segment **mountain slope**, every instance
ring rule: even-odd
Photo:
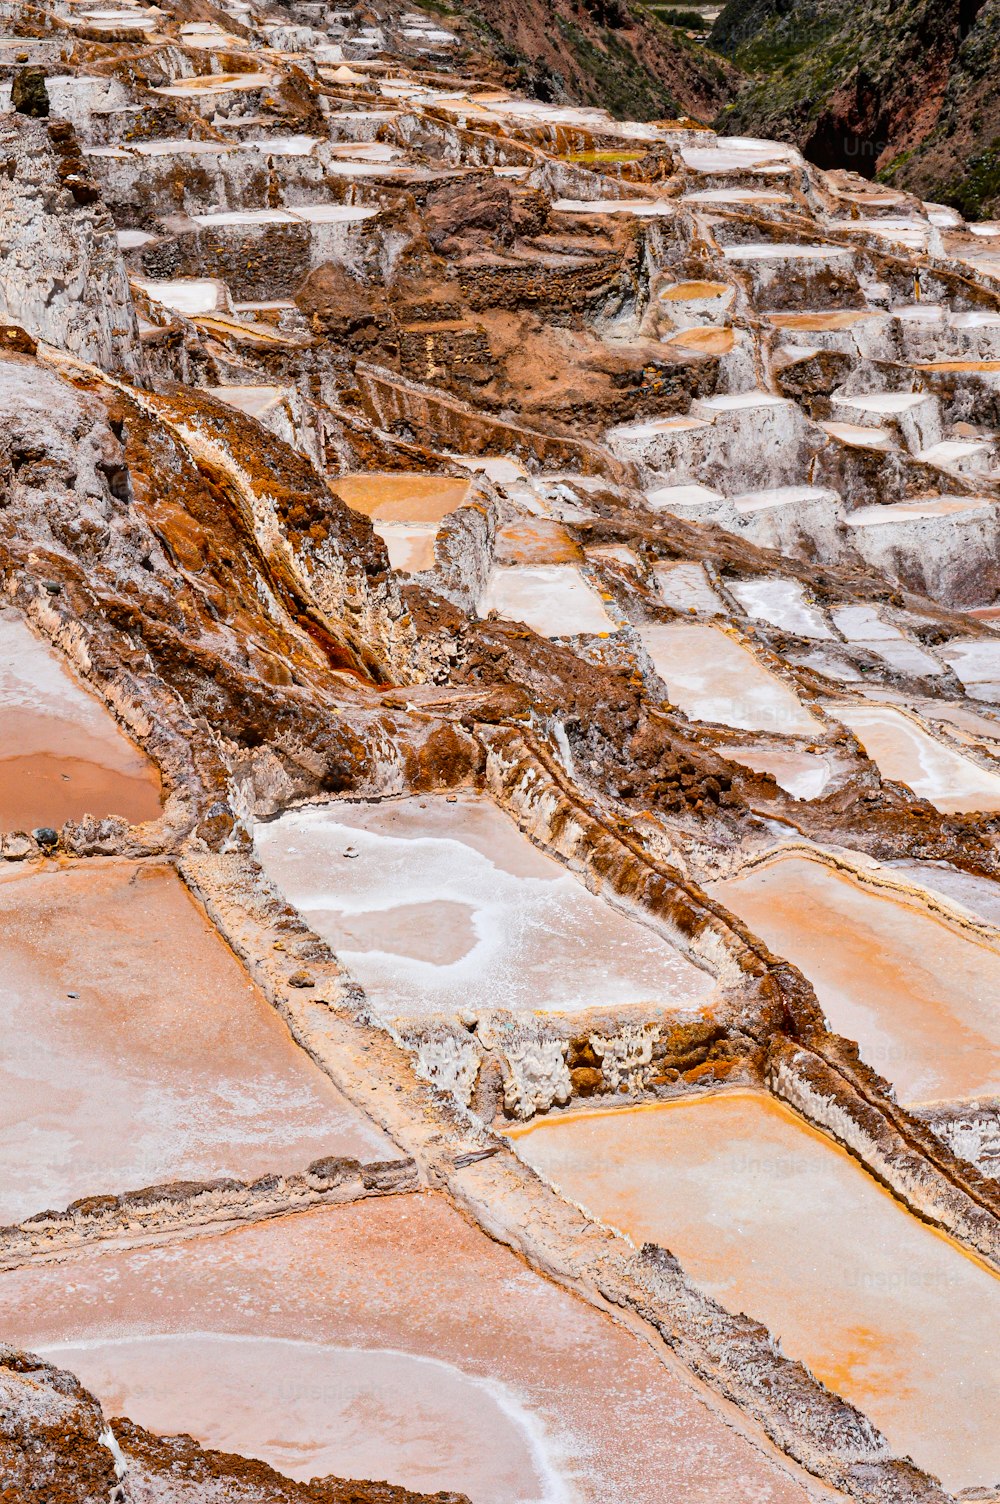
[[[473,0],[453,10],[447,0],[442,0],[434,7],[464,21],[483,50],[495,54],[514,71],[519,88],[546,101],[602,106],[619,118],[649,119],[686,115],[708,122],[736,93],[740,75],[726,60],[687,39],[684,33],[625,0],[486,0]]]
[[[726,130],[794,140],[817,165],[879,176],[928,197],[961,198],[968,212],[988,212],[996,193],[990,166],[1000,125],[1000,109],[991,82],[1000,48],[1000,0],[846,0],[730,0],[713,28],[712,42],[752,76],[739,97],[719,118]],[[963,187],[961,179],[971,171],[979,187]],[[971,167],[985,153],[987,162]]]

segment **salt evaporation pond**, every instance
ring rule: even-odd
[[[456,477],[399,472],[375,473],[364,472],[339,476],[332,483],[332,488],[349,507],[370,517],[375,530],[386,544],[391,567],[405,573],[413,573],[433,568],[435,561],[434,545],[440,522],[465,502],[470,492],[470,481]]]
[[[831,702],[826,707],[830,714],[850,728],[884,777],[904,783],[917,795],[926,799],[944,813],[1000,809],[1000,775],[991,772],[930,736],[917,722],[902,711],[888,706]]]
[[[277,1169],[301,1171],[314,1159],[332,1153],[373,1160],[399,1155],[392,1143],[339,1093],[294,1041],[170,868],[111,860],[72,869],[15,870],[0,876],[0,973],[4,980],[4,1047],[0,1061],[0,1222],[11,1222],[98,1192],[122,1192],[181,1178],[251,1177]]]
[[[651,1108],[568,1115],[513,1132],[520,1156],[594,1214],[626,1231],[636,1242],[651,1241],[671,1249],[693,1280],[730,1310],[747,1313],[767,1325],[787,1356],[802,1360],[821,1381],[864,1411],[884,1433],[894,1451],[937,1475],[951,1492],[1000,1478],[1000,1428],[996,1423],[997,1368],[995,1346],[986,1337],[1000,1328],[1000,1279],[955,1244],[914,1218],[839,1148],[771,1098],[749,1091],[732,1091]]]
[[[714,626],[676,620],[668,624],[642,627],[639,633],[656,672],[666,685],[671,698],[690,718],[738,728],[802,734],[822,733],[821,723],[805,709],[792,689],[769,671],[744,646]]]
[[[776,857],[734,879],[712,885],[712,894],[734,912],[776,952],[798,965],[812,983],[831,1027],[860,1044],[863,1059],[894,1085],[901,1100],[915,1102],[974,1097],[1000,1092],[1000,950],[985,937],[927,906],[919,896],[868,885],[829,863],[794,854]]]
[[[799,581],[771,578],[730,582],[729,589],[752,619],[766,622],[788,633],[811,639],[829,639],[833,636],[820,609],[806,599],[803,585]]]
[[[343,801],[289,812],[255,830],[258,855],[266,871],[366,989],[374,1006],[387,1017],[490,1008],[547,1012],[636,1003],[676,1005],[706,999],[713,982],[654,931],[593,895],[559,863],[540,852],[490,800],[461,795],[455,803],[428,795],[361,804]]]
[[[779,745],[746,747],[728,744],[724,749],[726,756],[758,773],[770,773],[781,788],[798,800],[810,800],[818,798],[823,794],[831,778],[831,769],[827,760],[821,755]]]
[[[529,1270],[514,1254],[480,1233],[435,1194],[397,1196],[307,1212],[219,1233],[135,1249],[91,1249],[57,1265],[33,1264],[0,1276],[0,1325],[6,1338],[69,1368],[103,1400],[107,1415],[124,1413],[159,1433],[189,1432],[205,1445],[261,1458],[295,1479],[327,1474],[384,1479],[422,1491],[462,1490],[477,1504],[664,1504],[718,1504],[720,1476],[732,1504],[806,1504],[806,1493],[783,1468],[731,1426],[644,1343],[585,1302]]]
[[[60,827],[68,820],[116,815],[135,823],[157,818],[161,813],[159,779],[149,760],[121,733],[106,706],[76,682],[51,649],[36,638],[21,619],[8,612],[0,613],[0,830],[29,830],[41,826]]]
[[[611,634],[617,626],[605,610],[599,595],[591,587],[579,569],[570,564],[499,567],[493,570],[478,609],[481,617],[494,610],[502,618],[522,622],[544,637]]]
[[[919,885],[943,896],[990,926],[1000,929],[1000,885],[997,881],[958,869],[942,862],[897,860],[886,864],[889,871],[899,879]]]

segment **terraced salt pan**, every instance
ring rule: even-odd
[[[362,472],[335,476],[330,483],[332,488],[348,506],[378,521],[400,523],[438,523],[447,515],[463,504],[469,495],[470,483],[462,478],[402,472]]]
[[[792,202],[791,194],[755,189],[720,188],[686,193],[681,196],[681,202],[692,204],[711,204],[734,203],[762,206],[787,205]]]
[[[363,472],[336,477],[330,484],[346,504],[372,518],[375,530],[385,541],[391,567],[407,574],[433,569],[435,562],[435,542],[440,521],[463,504],[469,495],[470,483],[460,478],[420,474]]]
[[[9,613],[0,613],[0,831],[31,830],[42,825],[59,828],[68,820],[116,815],[135,823],[158,818],[161,812],[159,776],[144,755],[122,734],[107,708],[72,677],[52,651],[33,635],[23,621]]]
[[[815,261],[819,262],[839,260],[852,257],[854,253],[851,248],[831,245],[787,243],[775,242],[730,244],[722,249],[726,261]]]
[[[986,1335],[1000,1324],[1000,1280],[950,1242],[910,1215],[849,1156],[772,1099],[752,1092],[728,1092],[658,1107],[560,1117],[514,1133],[521,1156],[596,1215],[626,1230],[636,1242],[654,1241],[671,1250],[694,1280],[732,1311],[744,1311],[767,1324],[788,1356],[802,1360],[820,1380],[863,1410],[884,1433],[896,1455],[910,1456],[954,1491],[1000,1478],[1000,1429],[996,1425],[996,1353]]]
[[[898,709],[887,706],[830,702],[826,707],[829,714],[850,727],[884,777],[905,783],[918,795],[928,800],[943,812],[955,812],[1000,809],[1000,777],[934,739],[914,720]]]
[[[727,746],[723,749],[726,756],[758,773],[770,773],[781,788],[798,800],[810,800],[820,797],[830,781],[831,771],[829,764],[821,755],[784,747],[753,747]]]
[[[1000,929],[1000,883],[953,867],[945,863],[903,860],[885,864],[894,876],[943,896],[988,925]]]
[[[479,604],[480,617],[494,609],[502,618],[523,622],[544,637],[607,634],[616,630],[616,624],[607,614],[598,595],[589,585],[579,569],[571,565],[530,565],[496,568],[491,572],[485,593]]]
[[[189,317],[223,311],[229,302],[225,284],[215,279],[198,279],[188,278],[168,280],[156,280],[138,277],[133,277],[133,282],[154,300]]]
[[[942,646],[940,653],[973,698],[1000,702],[1000,637],[995,640],[987,639],[955,640]]]
[[[1000,1019],[994,1003],[1000,988],[1000,948],[929,908],[921,899],[867,885],[843,869],[798,855],[785,855],[712,888],[713,895],[742,918],[777,953],[796,963],[812,982],[832,1028],[860,1044],[864,1060],[894,1084],[901,1100],[917,1102],[981,1096],[1000,1091]]]
[[[169,867],[107,861],[93,868],[18,870],[0,875],[0,974],[4,979],[4,1047],[0,1061],[0,1222],[6,1223],[96,1192],[122,1191],[182,1178],[251,1177],[276,1169],[302,1170],[312,1159],[334,1153],[369,1159],[396,1156],[390,1141],[347,1102],[298,1047]]]
[[[788,633],[811,639],[830,639],[832,635],[819,608],[806,600],[803,585],[799,581],[768,578],[729,583],[729,589],[752,619],[766,622]]]
[[[37,1264],[0,1277],[0,1321],[6,1336],[72,1370],[103,1399],[107,1415],[126,1413],[160,1433],[188,1432],[209,1446],[263,1458],[295,1479],[324,1475],[385,1478],[421,1491],[461,1490],[478,1504],[664,1504],[718,1504],[720,1476],[732,1504],[807,1504],[803,1489],[664,1366],[650,1347],[588,1304],[527,1269],[516,1256],[469,1225],[441,1197],[425,1193],[313,1211],[171,1245],[86,1253],[56,1267]]]
[[[644,1002],[674,1005],[706,998],[712,982],[655,932],[594,896],[561,865],[538,851],[490,801],[462,795],[454,805],[439,797],[410,797],[371,803],[339,802],[292,811],[256,829],[256,848],[265,870],[358,979],[381,1015],[399,1016],[493,1008],[547,1012]]]
[[[554,201],[551,206],[553,212],[580,214],[616,215],[624,214],[642,217],[672,217],[676,212],[675,206],[667,200],[645,199],[606,199],[586,200],[560,199]]]
[[[276,75],[267,71],[236,74],[197,75],[179,79],[172,84],[150,88],[150,92],[169,97],[187,98],[193,95],[210,95],[231,92],[249,91],[272,86],[276,81]]]
[[[659,593],[667,604],[677,611],[695,611],[710,614],[724,614],[725,608],[721,598],[711,584],[702,564],[690,561],[656,565],[653,571]]]
[[[205,229],[216,229],[246,225],[313,223],[355,223],[370,219],[380,213],[377,208],[353,205],[329,204],[298,205],[284,209],[268,208],[240,211],[222,211],[190,217]]]
[[[677,621],[664,625],[641,627],[640,636],[655,670],[667,686],[670,697],[690,718],[739,728],[803,734],[821,732],[821,723],[804,708],[792,689],[767,670],[748,649],[721,630],[705,624]]]

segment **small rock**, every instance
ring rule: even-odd
[[[34,118],[43,118],[49,116],[50,104],[43,71],[36,67],[23,67],[15,74],[12,85],[11,102],[15,111]]]
[[[309,973],[303,970],[299,970],[292,974],[288,979],[289,985],[298,988],[311,988],[315,986],[314,980]]]
[[[12,861],[23,861],[33,854],[35,849],[34,844],[25,832],[16,832],[6,836],[3,841],[2,850],[2,855],[5,860]]]
[[[358,849],[350,845],[342,853],[345,858],[355,859],[359,854]]]
[[[61,593],[62,587],[59,582],[51,581],[47,581],[42,585],[46,592],[54,596]]]
[[[54,850],[58,846],[59,840],[59,832],[51,827],[40,827],[32,830],[32,836],[35,841],[43,850],[48,851]]]

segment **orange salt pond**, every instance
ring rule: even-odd
[[[330,480],[331,487],[349,507],[379,521],[403,523],[426,523],[439,522],[449,513],[463,504],[469,494],[470,482],[462,478],[402,472],[374,473],[363,472],[338,476]]]
[[[0,1222],[9,1223],[97,1192],[120,1192],[180,1178],[252,1177],[277,1169],[301,1170],[315,1158],[332,1153],[367,1159],[397,1156],[393,1143],[347,1102],[297,1045],[169,867],[110,861],[66,870],[17,871],[0,877],[0,973],[3,977],[4,1048],[0,1060]]]
[[[642,1341],[570,1293],[532,1273],[516,1256],[472,1227],[435,1194],[369,1200],[134,1250],[94,1249],[56,1265],[35,1264],[0,1276],[0,1328],[9,1339],[70,1368],[103,1399],[107,1414],[124,1413],[160,1433],[188,1432],[207,1445],[262,1458],[297,1479],[327,1474],[389,1480],[417,1490],[463,1490],[477,1504],[718,1504],[720,1477],[731,1504],[806,1504],[806,1493],[780,1464],[737,1432]]]
[[[466,502],[471,482],[460,478],[414,473],[363,473],[340,476],[331,481],[332,488],[350,508],[371,517],[375,531],[385,540],[391,566],[400,572],[410,574],[432,569],[435,563],[435,541],[440,521]]]
[[[989,938],[928,907],[919,894],[870,886],[830,864],[796,855],[779,856],[709,890],[778,953],[798,965],[812,983],[832,1029],[860,1043],[863,1059],[894,1084],[902,1101],[917,1102],[988,1095],[1000,1091],[1000,1017],[995,1004],[1000,991],[1000,950]]]
[[[893,1450],[940,1477],[950,1491],[993,1483],[1000,1475],[1000,1428],[997,1424],[997,1352],[988,1335],[1000,1329],[1000,1280],[960,1248],[913,1217],[840,1149],[770,1097],[751,1092],[729,1092],[652,1108],[569,1115],[513,1132],[521,1157],[595,1215],[627,1232],[636,1242],[651,1241],[671,1249],[691,1278],[731,1311],[743,1311],[766,1324],[787,1356],[803,1361],[820,1380],[864,1411],[881,1429]]]
[[[382,1015],[394,1017],[487,1008],[550,1012],[643,1003],[650,1006],[704,1005],[713,981],[655,931],[589,892],[566,868],[537,849],[490,800],[462,795],[453,803],[429,795],[364,803],[342,801],[290,811],[255,830],[258,857],[268,874],[357,977]]]
[[[30,830],[39,826],[61,827],[68,820],[116,815],[135,823],[156,819],[161,813],[158,774],[141,751],[123,735],[107,708],[76,681],[50,648],[37,639],[22,620],[6,612],[0,614],[0,830]]]

